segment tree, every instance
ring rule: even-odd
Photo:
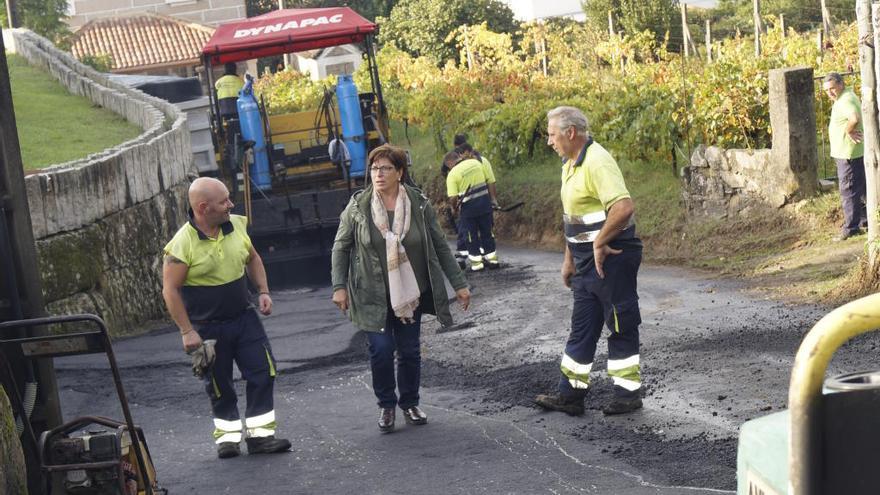
[[[67,11],[68,5],[67,0],[17,0],[15,3],[21,27],[25,27],[50,40],[60,47],[64,48],[71,33],[68,26],[64,21],[67,17]],[[8,26],[5,1],[0,0],[0,15],[4,27]]]
[[[581,3],[590,23],[597,28],[607,29],[609,11],[615,23],[615,31],[621,30],[627,34],[634,35],[647,30],[654,33],[656,41],[661,42],[669,31],[673,40],[681,37],[681,30],[678,22],[678,0],[586,0]]]
[[[374,21],[377,17],[389,15],[397,0],[284,0],[284,4],[285,8],[312,8],[335,7],[350,7],[359,14],[369,20]],[[279,8],[278,0],[246,0],[246,6],[247,16],[251,17],[267,13]]]
[[[761,16],[775,16],[784,15],[786,28],[792,28],[799,32],[803,32],[821,26],[822,22],[822,16],[820,0],[761,0]],[[717,8],[711,10],[713,36],[726,37],[733,35],[738,31],[751,34],[753,30],[753,0],[719,0]],[[831,15],[833,23],[849,23],[855,21],[855,8],[852,0],[826,0],[826,4]]]
[[[465,25],[474,26],[486,23],[486,29],[493,32],[513,34],[518,29],[512,12],[508,6],[496,0],[401,0],[391,11],[389,17],[379,19],[380,27],[380,43],[394,43],[398,48],[415,56],[428,56],[440,63],[450,59],[458,61],[459,55],[454,34],[449,36],[460,27]]]

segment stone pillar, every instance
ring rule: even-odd
[[[772,159],[773,167],[769,171],[768,186],[774,183],[796,185],[796,191],[786,191],[802,198],[815,194],[818,189],[818,163],[815,114],[813,69],[808,67],[769,70],[769,108],[772,133]]]

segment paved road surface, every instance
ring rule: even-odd
[[[377,417],[363,338],[330,302],[329,287],[275,291],[275,313],[264,321],[281,371],[275,386],[279,433],[293,440],[292,453],[217,460],[210,436],[212,430],[209,403],[189,369],[174,328],[117,342],[115,348],[136,422],[144,427],[161,482],[172,494],[247,493],[274,494],[345,493],[372,494],[409,493],[692,494],[731,493],[735,488],[736,433],[743,421],[784,408],[790,365],[801,337],[828,309],[792,306],[751,297],[735,284],[675,268],[642,267],[640,281],[645,409],[627,416],[606,418],[598,410],[610,397],[610,384],[604,377],[605,345],[600,345],[587,412],[582,418],[541,411],[531,405],[531,396],[552,388],[557,379],[559,356],[569,327],[570,295],[558,280],[559,254],[507,248],[500,251],[507,264],[504,269],[469,276],[474,291],[473,308],[465,314],[456,309],[456,326],[442,330],[430,316],[423,323],[423,405],[431,421],[421,428],[401,424],[393,434],[380,435],[375,425]],[[109,375],[98,355],[57,360],[65,418],[91,413],[121,418]],[[868,368],[878,339],[862,338],[837,353],[832,372]]]

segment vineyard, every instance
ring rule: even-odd
[[[751,149],[769,148],[771,140],[768,97],[769,69],[808,65],[818,77],[832,71],[844,73],[848,85],[860,91],[856,24],[838,26],[820,51],[813,33],[783,32],[771,17],[760,58],[754,55],[754,38],[734,37],[712,45],[712,62],[707,62],[703,46],[699,57],[685,58],[649,32],[633,36],[612,36],[577,23],[524,25],[515,35],[490,32],[483,26],[462,27],[451,34],[461,50],[461,60],[440,62],[430,57],[414,57],[388,43],[377,54],[384,94],[393,122],[395,143],[408,145],[413,155],[414,172],[427,193],[441,204],[443,196],[438,164],[456,132],[466,132],[475,146],[492,161],[500,180],[499,197],[503,203],[527,201],[520,214],[496,219],[496,234],[504,240],[555,249],[562,245],[558,225],[561,212],[558,199],[559,161],[546,145],[546,111],[561,104],[578,106],[588,114],[592,135],[615,155],[638,207],[638,224],[648,260],[704,268],[734,276],[761,277],[780,266],[818,266],[810,273],[793,270],[785,288],[791,296],[843,301],[864,290],[854,256],[825,260],[826,246],[841,217],[837,192],[806,200],[796,211],[770,210],[755,218],[687,222],[680,200],[679,168],[689,163],[689,151],[699,144]],[[334,79],[313,82],[306,76],[287,71],[263,76],[258,86],[273,113],[315,108]],[[816,81],[816,130],[823,135],[831,107]],[[358,87],[368,87],[368,72],[354,74]],[[819,135],[820,148],[828,139]]]
[[[423,128],[435,138],[438,151],[447,148],[453,133],[464,131],[474,137],[475,145],[500,167],[516,167],[533,159],[536,154],[545,153],[545,111],[564,103],[585,109],[595,138],[614,152],[650,166],[667,167],[686,160],[686,151],[701,143],[729,148],[769,148],[768,69],[796,66],[812,66],[818,76],[831,71],[846,73],[858,66],[856,25],[839,26],[821,52],[812,33],[783,32],[771,17],[771,26],[762,37],[763,55],[755,57],[752,38],[735,37],[713,44],[713,62],[707,62],[705,56],[686,58],[667,49],[668,43],[658,43],[651,32],[614,37],[574,22],[562,25],[526,24],[514,35],[490,32],[485,26],[463,26],[451,34],[461,49],[462,60],[441,62],[429,57],[412,57],[389,43],[377,53],[380,75],[391,118]],[[268,101],[271,113],[317,107],[325,86],[332,87],[333,80],[314,82],[296,72],[282,72],[261,77],[258,87]],[[829,102],[821,97],[817,101],[817,128],[826,127]],[[364,70],[355,77],[361,86],[367,83],[368,74]],[[859,88],[858,79],[850,79],[850,85]]]

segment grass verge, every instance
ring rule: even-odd
[[[134,138],[144,131],[129,123],[123,117],[95,105],[84,98],[72,95],[46,72],[29,65],[23,57],[7,53],[14,107],[24,170],[31,171],[52,165],[82,158]]]
[[[638,231],[645,244],[645,260],[652,263],[682,266],[706,270],[721,276],[745,278],[751,287],[769,297],[792,301],[837,305],[877,290],[864,276],[866,236],[862,235],[843,242],[831,241],[841,222],[839,193],[832,191],[781,209],[768,209],[732,219],[689,222],[682,205],[680,181],[665,168],[617,157],[635,203]],[[525,200],[525,206],[514,212],[496,214],[496,235],[506,242],[548,249],[562,250],[560,188],[560,160],[552,153],[541,153],[528,164],[493,164],[498,182],[499,202],[503,205]],[[439,172],[442,153],[435,148],[433,137],[417,128],[410,127],[405,133],[402,125],[394,123],[392,131],[395,143],[406,146],[412,154],[414,177],[436,204],[445,204],[444,183]]]

